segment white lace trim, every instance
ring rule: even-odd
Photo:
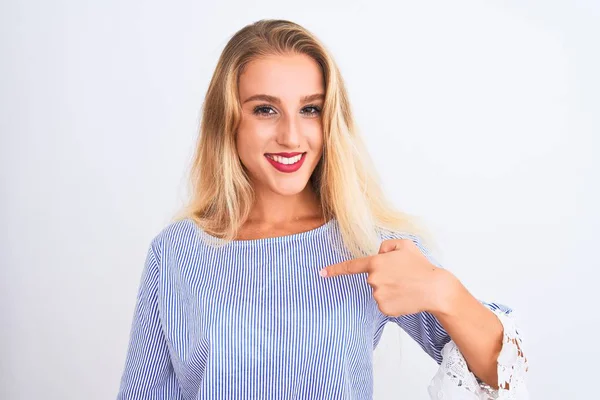
[[[504,328],[503,346],[497,360],[499,389],[495,390],[475,377],[475,376],[468,368],[465,360],[455,343],[451,341],[445,345],[442,351],[442,362],[428,389],[431,399],[488,400],[492,399],[509,400],[525,400],[530,398],[525,383],[525,376],[528,369],[527,360],[523,353],[522,341],[516,327],[514,317],[499,310],[492,310],[500,320]]]

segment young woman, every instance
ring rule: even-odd
[[[263,20],[245,27],[233,36],[223,51],[206,94],[197,151],[191,175],[192,197],[182,216],[161,231],[150,243],[136,306],[130,344],[118,399],[372,399],[372,354],[389,320],[403,328],[441,367],[428,389],[433,398],[525,398],[526,361],[509,307],[477,301],[451,273],[439,266],[427,251],[425,241],[405,215],[396,211],[385,201],[364,148],[356,132],[346,90],[335,62],[320,42],[309,31],[289,21]]]

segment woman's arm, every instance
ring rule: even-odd
[[[156,255],[151,244],[148,252],[142,277],[132,324],[129,348],[117,398],[118,400],[135,399],[151,399],[168,400],[183,399],[173,368],[165,339],[160,325],[157,295],[159,271]]]
[[[459,311],[455,314],[445,313],[441,315],[437,313],[424,312],[387,318],[397,324],[429,354],[438,364],[442,363],[443,357],[442,350],[452,339],[464,356],[470,371],[474,373],[477,378],[494,388],[498,388],[497,360],[503,346],[504,332],[503,325],[498,317],[498,313],[508,316],[513,312],[511,308],[501,304],[481,302],[476,300],[478,304],[477,308],[484,308],[484,314],[491,314],[493,322],[476,320],[476,314],[471,314],[464,319],[463,312]],[[500,324],[499,333],[493,332],[496,324]],[[486,332],[488,323],[494,327],[490,332]],[[485,315],[486,320],[489,315]]]
[[[499,387],[498,395],[510,388],[510,397],[515,392],[524,393],[524,374],[526,370],[526,360],[521,351],[521,340],[507,310],[499,310],[497,306],[483,303],[474,298],[451,273],[442,268],[431,256],[417,237],[412,235],[395,234],[383,240],[378,254],[346,261],[323,268],[320,275],[330,278],[340,275],[366,273],[366,280],[373,290],[373,296],[380,310],[388,319],[396,322],[440,364],[440,372],[436,378],[446,390],[472,393]],[[472,383],[467,391],[466,382]]]
[[[521,338],[518,332],[511,308],[501,304],[481,301],[472,296],[464,286],[449,271],[444,270],[437,287],[434,305],[430,311],[388,318],[406,331],[438,364],[442,364],[430,388],[430,392],[451,392],[458,382],[473,393],[478,392],[481,397],[473,398],[486,398],[505,393],[516,399],[528,398],[525,382],[525,374],[528,368],[526,359],[523,353]],[[411,236],[411,240],[415,243],[424,256],[434,265],[441,267],[418,238]]]
[[[445,289],[438,291],[436,308],[431,311],[455,343],[465,359],[470,370],[481,380],[497,390],[498,386],[497,362],[503,343],[503,325],[495,314],[469,293],[467,289],[447,270],[444,274],[439,277],[445,281],[439,286]]]

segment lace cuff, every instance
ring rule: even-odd
[[[480,380],[468,369],[465,359],[453,341],[447,342],[442,351],[442,361],[438,370],[431,382],[428,389],[431,399],[487,400],[491,399],[512,400],[525,400],[529,398],[528,392],[525,383],[525,376],[528,369],[527,360],[522,351],[522,341],[517,329],[513,316],[502,311],[492,309],[502,323],[504,330],[503,345],[497,361],[499,389],[495,390]]]

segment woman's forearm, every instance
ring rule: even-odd
[[[435,308],[430,312],[436,317],[455,343],[463,355],[471,372],[482,381],[495,389],[498,389],[497,360],[502,347],[503,335],[503,326],[497,316],[474,297],[468,291],[454,275],[447,271],[439,288]]]

